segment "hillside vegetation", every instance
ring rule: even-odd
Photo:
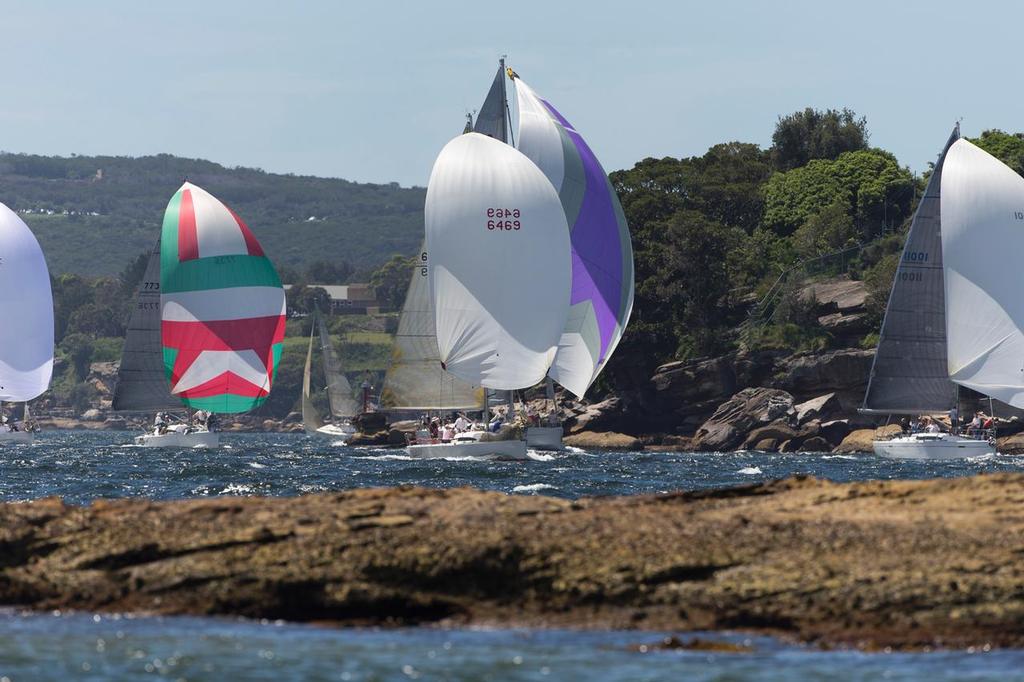
[[[205,188],[233,208],[251,228],[274,263],[280,267],[302,268],[314,261],[346,262],[364,276],[396,253],[412,254],[421,242],[424,188],[403,188],[394,183],[387,185],[361,184],[343,180],[268,173],[252,168],[228,168],[212,162],[163,154],[139,158],[96,156],[52,157],[18,154],[0,154],[0,201],[21,214],[33,230],[45,251],[51,272],[90,275],[113,275],[122,271],[138,254],[151,248],[157,238],[166,204],[185,178]]]

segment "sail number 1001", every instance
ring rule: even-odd
[[[521,215],[520,209],[516,208],[511,209],[507,208],[489,208],[486,210],[487,222],[487,229],[491,231],[500,230],[507,231],[516,230],[520,230],[522,225],[519,219]]]

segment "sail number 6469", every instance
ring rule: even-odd
[[[520,230],[522,225],[519,219],[521,216],[521,211],[517,208],[488,208],[486,211],[487,219],[487,229],[491,231],[498,230],[508,231],[515,230]]]

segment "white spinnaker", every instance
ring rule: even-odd
[[[578,258],[585,243],[604,240],[610,245],[616,243],[593,219],[606,220],[609,226],[619,225],[625,230],[626,220],[602,167],[579,134],[562,118],[553,112],[520,77],[515,80],[519,113],[518,148],[542,170],[559,193],[573,240],[573,268],[581,268],[580,272],[573,272],[573,291],[577,289],[577,278],[583,282],[582,291],[612,262],[629,261],[627,303],[618,311],[619,300],[613,302],[612,314],[616,316],[615,330],[605,334],[607,345],[602,354],[602,335],[595,306],[601,304],[599,299],[573,294],[569,314],[549,376],[581,399],[618,345],[630,317],[633,297],[632,254],[626,233],[628,255],[583,248],[589,255]],[[606,191],[603,209],[614,214],[595,214],[593,204],[587,213],[582,213],[588,188],[587,163],[592,184],[598,178],[607,187],[590,186],[591,196]]]
[[[1021,266],[1021,256],[1024,252],[1024,179],[1004,164],[963,138],[952,145],[946,156],[941,181],[941,236],[944,267],[948,367],[950,378],[956,383],[1018,407],[1024,407],[1024,330],[1024,270]]]
[[[0,325],[0,401],[27,401],[35,398],[47,389],[51,378],[53,362],[54,335],[53,303],[48,271],[42,251],[34,236],[25,223],[5,205],[0,204],[0,306],[7,314],[7,322]]]
[[[429,181],[425,206],[426,243],[431,260],[429,277],[434,308],[439,356],[447,371],[466,382],[493,389],[510,390],[532,386],[543,379],[553,359],[568,312],[570,285],[570,245],[565,216],[554,188],[537,166],[514,148],[477,133],[468,133],[451,140],[438,156]]]
[[[520,79],[516,79],[516,88],[519,117],[518,133],[516,140],[518,149],[539,167],[557,191],[561,193],[565,175],[565,157],[561,133],[543,103],[533,90]],[[584,191],[581,186],[578,191]]]

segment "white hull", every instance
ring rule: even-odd
[[[187,433],[168,431],[167,433],[161,434],[148,433],[135,437],[135,444],[144,447],[200,448],[215,448],[219,446],[219,432],[202,431]]]
[[[942,460],[975,457],[995,454],[995,447],[986,441],[947,434],[914,434],[885,441],[873,441],[874,454],[884,457],[900,459],[929,460]]]
[[[356,428],[349,424],[335,425],[337,424],[325,424],[309,435],[318,435],[346,441],[352,437],[356,432]]]
[[[0,443],[30,443],[34,442],[34,435],[32,432],[24,431],[9,431],[5,432],[0,432]]]
[[[410,445],[406,447],[406,451],[409,456],[419,458],[489,458],[512,459],[528,459],[526,440],[505,440],[503,441],[465,441],[450,443],[422,444]]]
[[[559,451],[565,448],[562,442],[563,430],[562,426],[536,427],[528,427],[526,430],[526,439],[527,447],[531,449],[540,450]]]

